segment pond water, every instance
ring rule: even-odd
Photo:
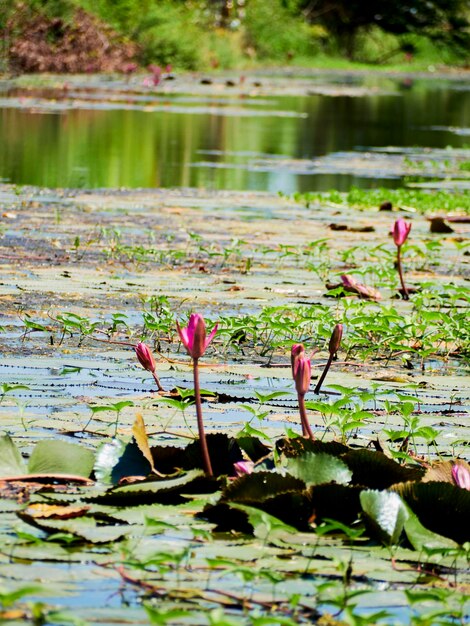
[[[465,147],[470,143],[470,86],[464,81],[393,79],[375,79],[374,87],[367,86],[362,96],[341,95],[354,80],[346,77],[330,78],[329,83],[338,89],[330,95],[309,94],[308,84],[300,95],[249,95],[231,92],[223,83],[211,93],[184,95],[176,93],[164,94],[137,89],[117,95],[104,83],[93,90],[77,88],[46,92],[8,90],[6,84],[0,92],[0,179],[5,182],[62,187],[100,188],[105,187],[204,187],[210,189],[268,190],[285,192],[335,189],[346,190],[353,185],[367,188],[375,186],[398,187],[404,178],[383,166],[366,171],[350,171],[348,162],[356,153],[406,150],[417,146],[426,148]],[[311,92],[318,88],[318,78],[311,77]],[[323,83],[328,84],[328,78],[320,77]]]

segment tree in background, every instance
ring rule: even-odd
[[[310,22],[321,22],[335,39],[341,51],[350,59],[354,58],[356,38],[359,30],[377,26],[387,32],[397,35],[414,34],[424,35],[436,43],[443,43],[448,46],[467,51],[470,44],[470,8],[468,0],[309,0],[286,0],[289,4],[297,3],[298,8]]]

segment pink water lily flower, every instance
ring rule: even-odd
[[[141,342],[135,346],[135,352],[138,360],[144,369],[148,371],[153,373],[156,369],[156,363],[152,353],[149,347],[145,343]]]
[[[452,476],[456,485],[463,489],[470,490],[470,472],[468,468],[463,465],[457,463],[452,465]]]
[[[401,247],[407,239],[412,225],[411,223],[407,223],[403,218],[399,218],[399,219],[395,221],[393,229],[393,236],[394,242],[397,247]]]
[[[156,363],[152,353],[149,347],[145,343],[141,342],[134,347],[137,358],[139,362],[145,370],[151,372],[157,385],[159,391],[164,391],[156,371]]]
[[[200,314],[191,314],[187,328],[181,328],[178,322],[176,322],[178,334],[189,355],[195,360],[199,359],[202,356],[217,332],[218,324],[217,322],[208,337],[206,337],[206,327],[204,319]]]
[[[311,375],[311,362],[309,358],[305,357],[299,357],[296,361],[293,372],[296,390],[299,394],[305,395],[308,391],[310,387]]]

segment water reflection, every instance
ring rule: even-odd
[[[280,168],[273,171],[264,171],[252,166],[253,159],[267,155],[297,159],[310,159],[339,151],[361,150],[372,147],[396,146],[461,147],[468,143],[465,132],[458,133],[453,129],[470,128],[470,90],[437,84],[409,84],[392,95],[374,95],[360,98],[315,96],[272,98],[271,106],[258,102],[257,111],[264,107],[267,115],[216,115],[191,111],[174,113],[170,102],[166,111],[150,112],[143,110],[72,110],[54,113],[33,109],[4,108],[0,110],[0,178],[14,183],[66,187],[161,187],[188,186],[214,188],[285,191],[376,186],[398,186],[400,180],[366,178],[345,173],[300,174]],[[268,113],[273,108],[307,115],[292,117],[273,116]],[[240,99],[239,107],[250,107],[253,101]]]

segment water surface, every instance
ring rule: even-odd
[[[0,112],[0,178],[5,182],[56,187],[203,187],[211,189],[240,189],[290,192],[334,188],[345,190],[350,187],[399,186],[403,178],[385,170],[353,174],[343,163],[339,169],[316,171],[315,158],[338,153],[361,153],[371,149],[423,147],[427,148],[464,147],[470,143],[470,86],[463,81],[382,80],[386,88],[361,97],[316,95],[253,97],[232,94],[226,89],[213,95],[166,95],[144,92],[111,98],[98,89],[69,92],[23,93],[3,91]],[[299,161],[286,167],[286,159]]]

